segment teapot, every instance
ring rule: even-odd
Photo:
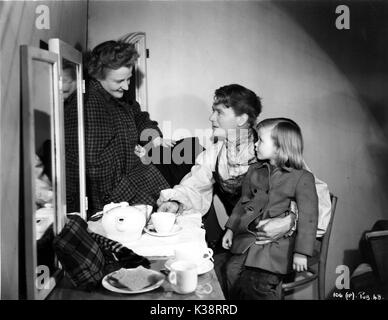
[[[138,240],[139,239],[152,211],[152,207],[148,205],[141,205],[129,206],[128,202],[114,203],[106,204],[103,209],[103,214],[101,223],[107,237],[108,238],[121,243],[126,243]]]

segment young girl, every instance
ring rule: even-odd
[[[283,276],[293,270],[302,271],[307,269],[307,256],[312,256],[317,227],[318,215],[318,200],[313,173],[303,169],[303,142],[300,128],[294,121],[282,118],[265,119],[257,125],[258,140],[255,145],[258,162],[251,165],[243,182],[241,198],[235,207],[226,225],[227,230],[223,238],[223,247],[230,250],[232,254],[226,265],[226,277],[230,298],[235,299],[279,299],[278,288]],[[287,212],[292,200],[296,201],[299,212],[296,232],[289,236],[284,236],[271,242],[262,244],[255,242],[258,222],[263,219],[278,217],[283,217]]]

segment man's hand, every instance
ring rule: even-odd
[[[177,142],[171,139],[165,139],[159,136],[160,137],[156,137],[152,142],[153,142],[153,146],[156,147],[162,146],[163,147],[171,147],[175,145],[176,143]]]
[[[161,203],[161,204],[157,210],[159,213],[159,211],[166,212],[177,213],[179,209],[179,203],[175,201],[168,201]]]
[[[267,219],[260,221],[258,225],[256,226],[257,232],[256,231],[257,240],[275,240],[282,237],[288,233],[293,226],[295,219],[295,215],[290,214],[282,218],[275,218]]]

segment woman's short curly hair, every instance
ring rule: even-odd
[[[89,76],[96,79],[105,79],[107,69],[111,69],[116,70],[122,67],[127,67],[129,68],[134,65],[139,55],[136,50],[133,44],[128,43],[120,41],[111,40],[102,43],[96,46],[89,55],[87,64],[87,68]]]
[[[244,113],[248,115],[248,122],[251,128],[255,126],[257,118],[261,112],[262,109],[261,98],[257,96],[254,92],[238,84],[231,84],[219,88],[215,91],[213,105],[223,104],[226,108],[232,108],[237,116],[244,114]]]

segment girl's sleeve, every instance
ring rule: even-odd
[[[245,207],[247,203],[251,200],[252,196],[250,186],[251,175],[253,170],[252,169],[253,167],[251,166],[243,180],[242,187],[242,193],[241,197],[235,206],[224,228],[228,228],[231,229],[235,234],[240,224],[240,220],[245,211]]]
[[[208,211],[212,202],[214,178],[213,177],[213,173],[219,148],[215,145],[204,151],[197,156],[195,163],[190,172],[181,180],[180,184],[171,189],[166,189],[161,191],[161,197],[163,201],[167,201],[172,200],[177,201],[183,205],[183,211],[192,210],[196,212],[200,212],[203,217]]]
[[[296,238],[294,251],[308,256],[312,256],[316,237],[318,218],[318,198],[315,186],[315,180],[313,174],[307,171],[304,171],[297,184],[296,189],[296,202],[298,207],[299,213]]]

